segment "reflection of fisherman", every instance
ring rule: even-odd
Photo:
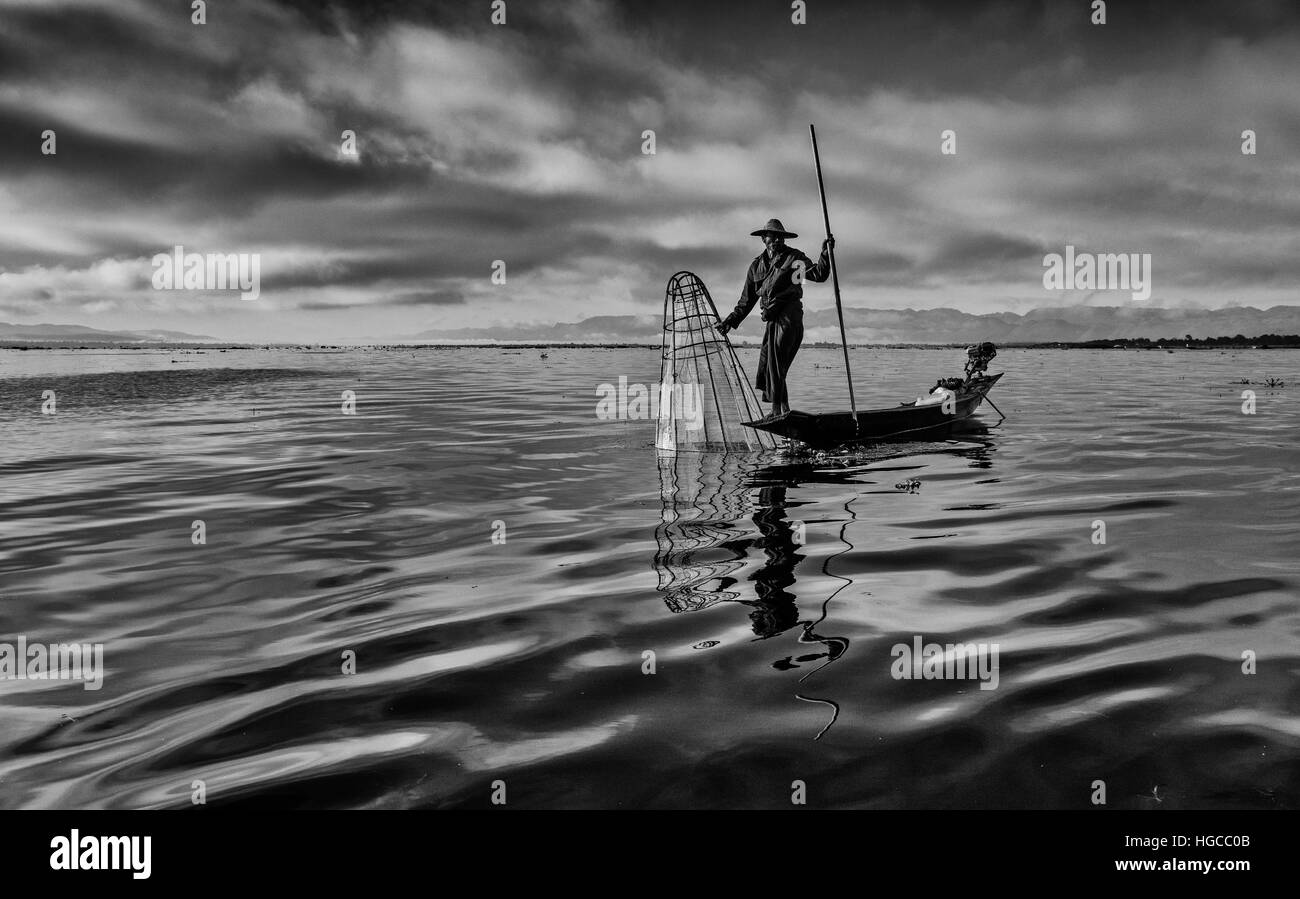
[[[757,601],[741,601],[755,609],[750,615],[753,632],[760,638],[773,637],[798,624],[798,609],[795,596],[786,589],[795,583],[794,568],[804,556],[798,552],[799,544],[795,541],[792,525],[786,517],[786,486],[782,484],[762,487],[759,493],[758,508],[752,518],[762,535],[761,545],[767,561],[753,576]]]
[[[772,403],[771,417],[789,412],[786,376],[803,338],[802,280],[824,282],[830,275],[829,251],[835,246],[833,236],[824,241],[819,261],[815,264],[799,250],[785,245],[785,238],[799,236],[785,230],[779,219],[770,219],[765,226],[751,233],[761,238],[766,248],[750,265],[740,299],[734,310],[715,327],[724,334],[740,325],[756,303],[760,303],[761,317],[766,323],[755,384],[762,392],[762,401]]]
[[[772,663],[772,667],[781,670],[790,670],[820,659],[826,659],[824,664],[803,677],[801,681],[841,656],[850,644],[847,638],[819,635],[814,630],[826,620],[827,603],[823,602],[821,616],[816,620],[800,621],[795,595],[787,589],[795,584],[794,567],[806,557],[799,552],[800,542],[795,540],[792,524],[786,517],[787,483],[764,486],[760,491],[758,509],[752,517],[763,536],[760,543],[768,560],[753,576],[757,601],[740,601],[755,608],[749,615],[753,631],[758,638],[769,638],[785,632],[800,623],[804,628],[798,639],[800,644],[822,643],[825,651],[786,657]]]

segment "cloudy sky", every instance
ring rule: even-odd
[[[758,242],[747,233],[775,215],[803,236],[792,243],[815,255],[823,231],[806,125],[818,124],[846,305],[885,308],[952,306],[973,313],[1065,305],[1132,305],[1128,292],[1049,292],[1042,287],[1043,254],[1064,249],[1153,254],[1153,306],[1300,304],[1300,13],[1290,0],[1108,4],[1106,25],[1091,25],[1088,0],[972,4],[807,2],[807,25],[792,25],[789,1],[627,3],[506,1],[506,25],[491,24],[492,0],[347,2],[209,0],[204,25],[192,24],[189,0],[0,0],[0,321],[78,323],[106,329],[168,328],[240,340],[351,341],[446,329],[578,320],[589,316],[659,313],[666,279],[683,267],[701,274],[721,305],[731,306]],[[245,302],[234,291],[153,291],[151,257],[178,244],[193,252],[260,253],[261,297]],[[809,307],[834,305],[827,286],[811,286]],[[339,152],[344,129],[357,133],[357,157]],[[1242,155],[1242,130],[1257,132],[1258,154]],[[956,156],[939,153],[944,129],[956,132]],[[492,284],[493,260],[506,262],[506,284]],[[45,130],[56,132],[56,155],[41,154]],[[644,130],[655,130],[656,154],[642,154]]]

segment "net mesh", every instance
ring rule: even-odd
[[[756,420],[764,415],[731,343],[714,329],[720,318],[705,285],[696,275],[682,270],[669,279],[665,298],[660,393],[656,446],[663,451],[757,451],[775,448],[775,439],[770,433],[743,426],[743,422]]]

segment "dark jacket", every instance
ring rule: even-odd
[[[802,313],[802,285],[794,280],[797,263],[804,264],[803,278],[815,282],[825,282],[830,274],[829,253],[824,247],[819,260],[815,264],[802,252],[792,247],[784,246],[774,257],[770,257],[766,249],[751,263],[738,304],[724,320],[729,327],[735,328],[745,319],[756,303],[761,303],[761,315],[764,321],[770,320],[774,314]]]

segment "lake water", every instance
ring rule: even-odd
[[[1109,808],[1300,807],[1300,351],[1002,351],[989,369],[1007,374],[991,395],[1007,421],[961,441],[887,447],[849,459],[656,455],[653,421],[600,421],[595,412],[601,383],[657,383],[658,349],[471,349],[311,352],[0,352],[0,642],[103,644],[102,689],[72,681],[0,680],[0,807],[186,808],[200,780],[211,807],[486,807],[499,780],[512,807],[787,807],[800,780],[810,808],[1088,807],[1101,780]],[[961,350],[857,350],[852,354],[861,406],[892,406],[961,371]],[[996,689],[988,679],[897,679],[894,646],[917,640],[998,646]],[[792,371],[792,406],[812,411],[847,408],[839,351],[805,348]],[[44,390],[54,390],[56,414],[40,414]],[[1256,414],[1241,411],[1246,389],[1256,391]],[[740,351],[751,374],[757,351]],[[341,411],[350,389],[357,414]]]

